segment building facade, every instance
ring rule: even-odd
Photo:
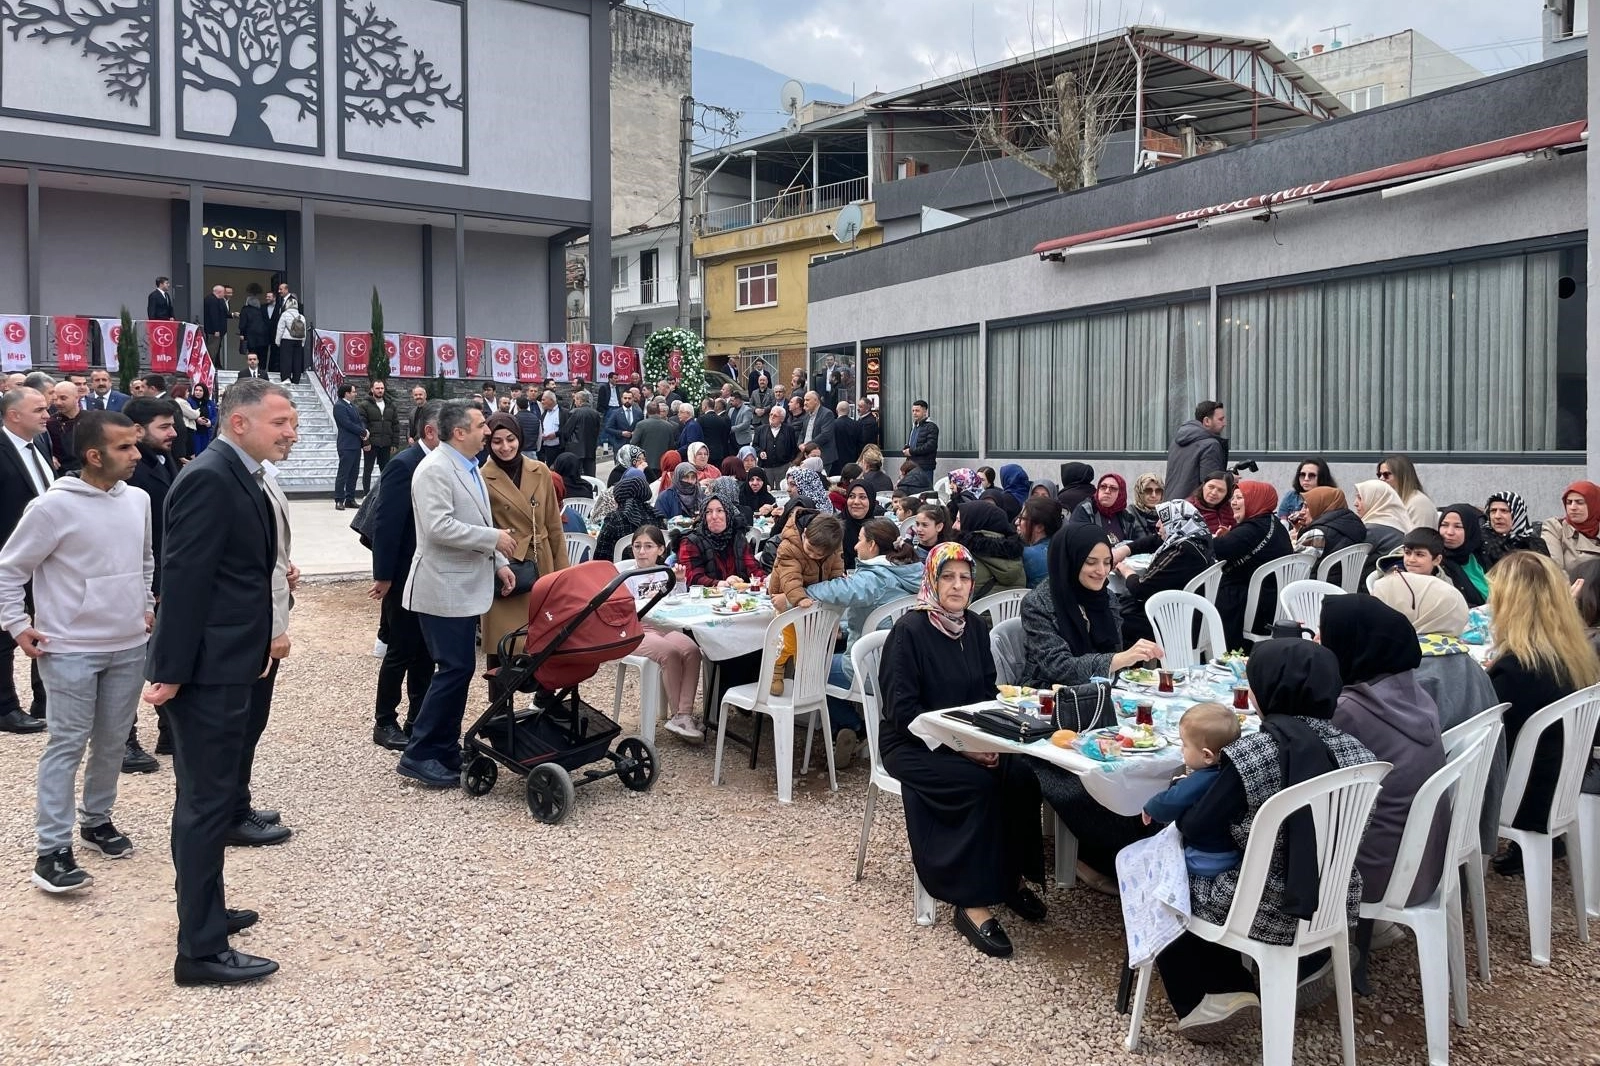
[[[288,281],[318,327],[343,331],[367,326],[373,287],[381,293],[388,330],[439,336],[559,337],[565,314],[565,247],[591,233],[604,251],[610,224],[609,4],[604,0],[180,0],[111,0],[95,5],[5,5],[0,16],[0,313],[112,316],[125,304],[140,319],[156,276],[172,277],[175,315],[195,321],[213,284],[233,286],[236,310],[250,287]],[[610,333],[609,291],[591,305],[597,337]]]
[[[1360,111],[1450,87],[1483,77],[1483,72],[1414,29],[1325,48],[1320,45],[1296,58],[1299,66],[1340,99],[1351,111]]]
[[[1583,472],[1589,373],[1586,357],[1585,57],[1575,55],[1144,173],[883,246],[813,270],[808,328],[813,351],[850,354],[869,376],[877,365],[886,441],[903,436],[912,399],[930,398],[949,463],[1016,460],[1049,477],[1062,459],[1084,459],[1128,475],[1160,468],[1173,429],[1203,397],[1228,404],[1234,458],[1255,458],[1276,484],[1303,455],[1327,455],[1341,481],[1371,474],[1373,460],[1393,450],[1412,454],[1434,499],[1481,501],[1492,487],[1516,487],[1540,515],[1557,513],[1560,488]],[[1462,152],[1444,165],[1429,157]]]
[[[612,288],[613,320],[613,339],[617,344],[642,348],[651,331],[676,324],[678,310],[679,228],[676,222],[638,229],[613,236],[609,275]],[[697,261],[691,259],[689,294],[689,315],[693,328],[702,333],[703,307],[701,296],[701,280]]]

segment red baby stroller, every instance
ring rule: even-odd
[[[627,577],[671,570],[660,566],[620,574],[611,562],[595,561],[557,571],[536,581],[529,593],[529,625],[502,638],[497,649],[501,666],[488,675],[492,703],[465,734],[463,786],[470,795],[484,795],[494,787],[500,765],[526,777],[526,802],[531,815],[548,824],[560,823],[574,804],[575,787],[615,775],[631,791],[648,791],[657,776],[656,754],[651,737],[627,737],[610,750],[611,743],[621,732],[620,725],[579,698],[579,683],[592,677],[599,667],[636,651],[644,633],[639,617],[654,607],[672,585],[667,581],[640,612],[625,585]],[[532,704],[519,710],[519,693],[533,693]],[[581,769],[604,758],[613,764],[607,769]]]

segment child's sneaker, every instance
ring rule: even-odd
[[[127,857],[133,852],[133,845],[130,839],[118,831],[112,823],[108,822],[96,826],[80,828],[80,837],[87,846],[108,858],[117,859]]]

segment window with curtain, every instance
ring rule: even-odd
[[[987,449],[994,453],[1165,452],[1173,427],[1191,416],[1193,407],[1208,389],[1209,309],[1204,300],[1123,310],[988,329]]]
[[[1561,353],[1581,342],[1581,322],[1564,321],[1561,304],[1575,288],[1570,253],[1554,250],[1229,294],[1218,299],[1218,390],[1228,404],[1234,451],[1379,451],[1516,453],[1582,447],[1582,406],[1561,401],[1556,384]]]
[[[884,445],[892,475],[899,468],[895,458],[905,446],[911,426],[910,405],[918,399],[930,403],[930,419],[940,428],[939,452],[949,454],[976,454],[978,442],[975,386],[980,372],[977,336],[976,332],[884,343],[880,418]]]

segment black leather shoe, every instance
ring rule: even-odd
[[[230,909],[226,910],[228,932],[230,936],[236,934],[258,922],[259,916],[258,912],[248,909]]]
[[[253,816],[249,816],[236,823],[229,831],[226,842],[230,846],[265,846],[279,844],[288,839],[292,834],[291,830],[281,825],[268,825]]]
[[[343,501],[335,501],[334,507],[337,511],[341,511],[345,509],[345,505]]]
[[[257,820],[268,825],[277,825],[281,823],[281,814],[277,809],[257,808],[252,810],[253,817]]]
[[[160,763],[151,755],[142,749],[137,741],[129,741],[125,747],[125,752],[121,767],[121,773],[128,774],[152,773],[160,770]]]
[[[230,949],[204,959],[191,958],[180,955],[176,957],[174,968],[175,983],[180,986],[223,985],[257,980],[278,972],[279,964],[272,960],[247,954]]]
[[[35,733],[46,729],[46,723],[42,720],[31,717],[18,710],[9,712],[0,716],[0,731],[23,734]]]
[[[379,746],[389,750],[398,751],[404,751],[408,744],[410,738],[397,724],[391,723],[375,724],[372,735],[373,742]]]
[[[44,701],[39,699],[34,699],[30,705],[28,715],[33,719],[42,721],[46,719],[46,705]]]
[[[998,958],[1010,958],[1013,953],[1013,946],[997,918],[991,918],[979,926],[975,925],[964,909],[957,907],[954,913],[954,927],[979,950],[990,956]]]
[[[1047,906],[1035,892],[1026,886],[1022,886],[1006,901],[1008,907],[1017,915],[1027,921],[1035,923],[1044,921],[1048,914]]]

